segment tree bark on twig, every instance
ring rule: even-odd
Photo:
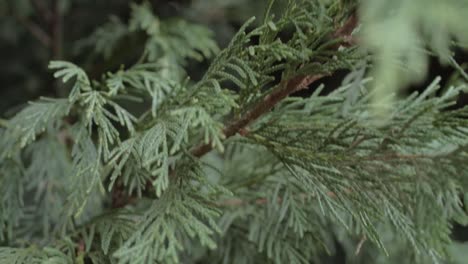
[[[251,110],[247,112],[239,119],[233,122],[224,129],[224,133],[227,138],[233,136],[244,129],[250,124],[269,111],[279,102],[291,94],[308,87],[312,83],[322,78],[325,74],[316,74],[318,75],[304,76],[298,76],[284,82],[280,83],[276,90],[269,94],[255,105]],[[204,144],[197,147],[192,150],[191,154],[196,157],[200,157],[212,150],[212,146],[209,142],[208,144]]]
[[[281,82],[277,89],[275,90],[260,101],[249,111],[240,118],[227,126],[224,130],[224,133],[227,139],[241,131],[254,121],[269,111],[278,103],[290,95],[298,91],[306,88],[311,84],[325,76],[327,74],[314,74],[316,75],[297,76],[285,81]],[[352,15],[344,24],[344,25],[334,32],[332,36],[335,38],[342,38],[346,45],[355,44],[351,39],[351,34],[359,22],[356,15]],[[192,150],[192,155],[196,157],[201,157],[212,150],[212,146],[209,142],[208,144],[204,144],[197,147]],[[333,48],[339,48],[339,43],[338,45]]]

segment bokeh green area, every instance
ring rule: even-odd
[[[451,247],[450,252],[453,258],[452,264],[462,264],[467,263],[468,257],[468,243],[464,242],[466,243],[459,243],[455,244]]]

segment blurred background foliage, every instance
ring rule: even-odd
[[[8,118],[22,105],[41,96],[62,97],[68,93],[67,88],[55,81],[51,73],[47,68],[49,61],[58,59],[72,61],[85,69],[94,79],[98,79],[108,71],[119,69],[123,65],[130,65],[138,60],[145,45],[145,35],[140,32],[128,35],[123,26],[128,20],[132,11],[130,7],[131,2],[140,3],[144,1],[113,0],[0,0],[0,92],[0,118]],[[461,18],[442,16],[445,12],[437,12],[437,0],[431,0],[427,10],[413,10],[417,15],[409,24],[416,24],[421,22],[432,27],[422,29],[423,37],[429,37],[434,52],[431,56],[414,58],[408,57],[402,59],[414,63],[407,65],[407,73],[417,80],[409,83],[397,73],[378,72],[389,67],[388,53],[380,53],[381,60],[377,63],[376,74],[390,79],[390,85],[405,86],[404,93],[424,89],[437,76],[442,76],[443,85],[462,73],[455,68],[464,66],[464,62],[468,62],[464,47],[458,47],[455,53],[443,49],[446,45],[440,41],[451,39],[443,34],[454,35],[466,30],[466,24],[456,26],[456,32],[446,31]],[[179,17],[208,26],[214,33],[216,41],[221,48],[227,45],[232,36],[247,19],[253,16],[261,18],[267,0],[151,0],[155,14],[161,18]],[[404,50],[403,42],[418,42],[411,29],[399,24],[390,25],[390,27],[402,27],[400,31],[384,32],[377,34],[372,34],[382,26],[376,23],[375,27],[368,28],[367,42],[379,54],[381,45],[393,45],[394,49],[386,52],[403,54],[402,56],[411,56],[415,51]],[[460,242],[452,247],[453,264],[468,263],[468,230],[460,225],[454,224],[453,238]],[[193,79],[199,78],[209,63],[191,60],[185,69]],[[403,7],[395,12],[406,12],[414,1],[368,1],[371,10],[386,10],[382,3],[387,2],[401,2]],[[346,73],[340,72],[326,79],[326,85],[332,88],[339,84]],[[353,258],[337,251],[336,256],[331,256],[337,263],[359,263],[357,257],[354,262],[348,262]],[[467,104],[467,98],[460,98],[459,106]],[[371,14],[364,19],[372,19],[372,15],[380,17],[380,13]],[[457,14],[468,10],[466,6],[462,6]],[[452,54],[456,64],[449,57],[442,54]],[[96,44],[97,35],[103,42]],[[383,24],[397,22],[383,21]]]
[[[54,83],[54,79],[47,67],[48,62],[53,59],[58,59],[72,61],[78,64],[91,74],[92,78],[97,78],[106,71],[118,69],[122,64],[126,65],[137,60],[143,48],[144,36],[136,33],[120,41],[111,54],[99,54],[93,51],[94,45],[88,45],[89,41],[97,27],[111,23],[127,22],[131,11],[129,7],[131,2],[141,3],[143,1],[113,0],[0,0],[0,50],[2,61],[0,68],[0,82],[3,86],[0,90],[0,109],[2,113],[39,96],[62,96],[66,94],[65,88]],[[149,2],[154,7],[154,11],[161,19],[176,16],[182,16],[186,19],[207,25],[215,32],[216,40],[221,47],[226,45],[241,24],[248,18],[254,15],[261,17],[261,13],[265,5],[265,1],[231,0],[178,0],[172,1],[154,0]],[[195,77],[203,73],[204,67],[199,67],[189,64],[190,76]],[[119,33],[115,31],[107,32],[110,38],[114,37]],[[103,43],[104,48],[112,43]]]

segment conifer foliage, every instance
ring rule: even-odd
[[[437,1],[369,0],[355,1],[333,0],[267,1],[262,18],[251,18],[243,24],[226,47],[218,48],[214,34],[206,27],[181,18],[158,18],[149,2],[130,4],[130,19],[112,18],[79,43],[78,49],[108,59],[117,56],[122,42],[135,36],[144,39],[140,58],[131,64],[108,70],[99,78],[73,62],[52,59],[49,68],[63,90],[69,88],[69,94],[62,98],[39,98],[0,122],[0,263],[100,263],[134,264],[159,263],[328,263],[321,257],[336,252],[335,244],[341,244],[350,263],[444,263],[449,257],[451,223],[468,223],[468,216],[463,204],[464,194],[468,188],[468,108],[453,108],[460,94],[467,91],[465,73],[451,52],[455,46],[466,47],[468,35],[462,25],[468,6],[465,0]],[[423,92],[403,97],[396,93],[402,86],[425,77],[428,54],[433,54],[459,72],[446,86],[438,76]],[[350,71],[339,87],[324,87],[320,81],[340,70]],[[190,65],[194,61],[210,63],[201,78],[191,78]],[[29,1],[7,2],[13,9]],[[296,96],[298,91],[310,91],[310,96]]]

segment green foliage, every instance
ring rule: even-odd
[[[463,6],[453,9],[459,1],[438,2],[435,8],[451,10],[453,17],[429,10],[436,20],[427,19],[423,1],[328,1],[299,0],[295,1],[268,1],[262,20],[252,18],[243,24],[227,46],[220,51],[209,28],[178,18],[161,18],[155,15],[149,3],[131,4],[129,22],[114,17],[78,44],[78,54],[90,47],[107,62],[113,60],[123,65],[96,71],[71,62],[54,60],[49,63],[59,89],[70,91],[66,98],[43,98],[31,103],[0,123],[0,242],[0,263],[323,263],[324,254],[334,254],[336,240],[342,245],[350,263],[436,263],[447,259],[453,246],[450,234],[453,221],[464,224],[468,221],[462,198],[468,187],[466,168],[468,137],[468,107],[452,109],[460,94],[468,90],[462,78],[443,88],[439,77],[422,92],[402,98],[388,95],[410,79],[396,77],[401,68],[392,63],[396,59],[405,62],[413,79],[421,78],[424,67],[426,46],[462,71],[450,54],[452,33],[460,42],[466,38],[457,17]],[[294,93],[339,70],[351,71],[340,86],[326,92],[322,84],[310,96],[296,97]],[[129,60],[118,57],[128,40],[140,38],[139,57],[128,50]],[[357,4],[362,16],[361,32],[352,23]],[[190,70],[201,67],[206,59],[212,59],[203,75],[196,77]],[[356,36],[369,46],[355,44],[350,39]],[[425,32],[436,23],[440,25],[435,32]],[[375,107],[385,109],[385,115],[375,111]]]
[[[119,263],[146,263],[153,262],[178,263],[179,259],[178,252],[184,249],[182,240],[190,238],[199,240],[202,246],[213,249],[217,246],[211,237],[215,232],[219,232],[217,225],[214,218],[220,215],[204,201],[202,197],[191,197],[182,193],[184,190],[178,189],[175,191],[169,190],[158,200],[151,205],[143,217],[142,221],[138,228],[119,250],[116,251],[114,255],[119,259]],[[141,241],[147,241],[142,246]]]
[[[251,139],[262,144],[275,154],[292,176],[292,184],[300,186],[300,192],[316,200],[321,212],[328,214],[340,221],[349,228],[348,220],[358,228],[363,235],[382,247],[386,247],[379,238],[380,232],[375,224],[386,220],[418,250],[426,250],[431,247],[429,254],[435,258],[443,254],[441,242],[449,240],[450,218],[463,222],[467,220],[458,197],[460,186],[454,182],[465,184],[463,173],[463,163],[452,159],[455,146],[467,146],[466,120],[460,119],[454,123],[441,125],[444,131],[438,131],[439,122],[444,122],[445,114],[440,110],[454,103],[457,94],[467,87],[452,87],[439,97],[432,97],[439,88],[436,81],[421,95],[413,95],[397,104],[394,111],[384,127],[374,122],[368,109],[369,97],[365,90],[361,90],[362,95],[343,118],[340,112],[343,103],[346,99],[346,85],[324,98],[316,95],[306,99],[291,100],[285,105],[286,109],[278,108],[279,116],[273,112],[267,117],[266,126],[259,126],[259,135],[253,135]],[[425,175],[425,183],[418,187],[421,175]],[[431,208],[423,207],[423,202],[432,204]],[[294,140],[300,135],[305,139],[300,142]],[[402,193],[405,188],[411,188],[412,192]],[[395,163],[398,163],[398,174],[395,174]],[[342,218],[343,212],[352,219]],[[405,204],[401,204],[396,198],[405,200]],[[311,121],[311,125],[306,124],[305,120]],[[431,230],[431,235],[426,234],[427,230]],[[333,122],[333,115],[338,118]],[[374,176],[378,172],[378,179]]]
[[[126,71],[121,70],[114,74],[110,74],[106,84],[108,85],[110,95],[115,95],[119,93],[119,90],[124,91],[136,93],[145,93],[151,96],[152,105],[151,110],[152,115],[156,117],[156,111],[165,100],[180,84],[168,78],[164,77],[164,66],[159,63],[148,63],[136,65]]]
[[[13,231],[15,226],[17,226],[24,213],[23,208],[24,204],[23,197],[24,190],[23,183],[21,180],[21,168],[18,163],[18,158],[2,162],[1,189],[5,195],[2,199],[1,213],[2,241],[7,240],[13,237]]]
[[[376,100],[382,100],[400,87],[412,82],[420,81],[425,77],[428,66],[428,53],[432,53],[438,57],[443,64],[456,64],[452,59],[453,53],[451,48],[455,46],[466,46],[468,39],[463,26],[464,15],[468,12],[468,1],[462,0],[442,1],[387,1],[383,0],[373,1],[364,0],[362,4],[361,13],[363,21],[362,35],[365,43],[376,51],[374,75],[376,79],[375,84],[377,92],[375,96]],[[385,104],[385,101],[379,103]]]
[[[48,129],[56,129],[60,122],[60,118],[68,114],[70,106],[66,100],[60,99],[52,99],[44,98],[39,101],[30,104],[30,106],[25,108],[6,124],[8,128],[3,137],[8,140],[2,140],[0,146],[2,146],[2,155],[10,155],[15,147],[23,148],[36,139],[36,135]]]
[[[42,254],[39,252],[33,249],[24,249],[4,248],[0,248],[0,259],[3,263],[7,263],[24,264],[29,263],[36,264],[43,263],[44,258]]]
[[[80,231],[84,239],[85,245],[85,251],[90,252],[93,247],[98,247],[102,252],[105,255],[109,254],[110,249],[120,248],[129,238],[135,230],[135,213],[122,211],[120,212],[115,212],[102,215],[92,220],[87,226],[82,228]],[[100,243],[95,243],[99,241],[100,239]]]
[[[133,4],[132,7],[132,17],[129,23],[129,31],[143,30],[149,37],[145,47],[145,51],[150,61],[154,61],[162,57],[167,57],[168,60],[177,60],[180,64],[180,60],[186,58],[193,58],[201,60],[205,57],[209,57],[218,50],[216,43],[212,40],[210,31],[203,27],[188,23],[183,20],[177,20],[161,21],[153,15],[148,4],[138,5]]]

